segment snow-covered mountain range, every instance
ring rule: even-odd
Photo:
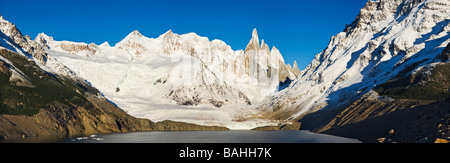
[[[157,38],[147,38],[137,31],[132,32],[113,47],[107,42],[100,45],[73,42],[69,41],[56,41],[42,32],[33,40],[21,35],[19,30],[11,23],[3,19],[2,20],[6,25],[2,26],[4,33],[18,33],[18,38],[28,38],[20,40],[9,41],[6,45],[10,42],[17,42],[22,44],[12,44],[8,47],[24,55],[33,54],[30,58],[36,60],[43,69],[50,72],[87,82],[96,88],[109,100],[135,117],[146,118],[154,121],[173,120],[195,123],[205,125],[218,125],[238,129],[243,127],[247,129],[263,125],[272,124],[272,121],[265,120],[261,112],[253,109],[258,104],[266,97],[275,93],[280,89],[279,84],[286,81],[295,79],[300,71],[295,63],[293,67],[284,64],[284,60],[278,49],[273,47],[271,51],[263,39],[260,43],[256,29],[253,31],[251,40],[245,51],[241,50],[235,51],[223,41],[213,40],[191,33],[180,35],[174,33],[170,30]],[[37,49],[37,52],[28,52],[27,49]]]
[[[247,129],[268,125],[277,125],[285,120],[297,119],[306,113],[348,105],[373,89],[374,87],[399,76],[412,73],[423,67],[439,62],[449,62],[437,57],[450,42],[450,1],[444,0],[369,0],[355,20],[340,33],[332,37],[326,49],[319,53],[305,70],[300,71],[296,65],[286,65],[280,51],[274,46],[271,50],[264,40],[260,40],[256,29],[252,32],[252,36],[245,50],[234,50],[222,40],[211,40],[193,33],[179,35],[170,30],[157,38],[147,38],[137,31],[132,32],[113,47],[107,42],[100,45],[55,40],[42,32],[34,40],[22,35],[15,25],[0,17],[0,28],[2,36],[0,43],[2,47],[27,56],[48,72],[66,76],[81,82],[88,82],[112,102],[133,116],[141,118],[147,118],[154,121],[174,120],[199,124],[223,126],[233,129]],[[280,83],[292,83],[286,88],[280,87]]]
[[[369,0],[355,20],[340,33],[332,37],[326,49],[316,55],[314,59],[290,86],[273,97],[271,101],[261,105],[259,109],[271,112],[273,116],[278,117],[295,119],[304,113],[313,112],[321,109],[334,108],[351,103],[376,86],[400,75],[409,74],[422,67],[434,62],[443,62],[436,58],[450,42],[450,0]]]

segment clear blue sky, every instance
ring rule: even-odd
[[[313,58],[315,54],[325,49],[331,37],[344,29],[345,25],[352,23],[367,0],[256,0],[140,0],[33,0],[27,1],[19,0],[0,0],[0,14],[6,19],[16,24],[23,34],[27,34],[32,38],[36,37],[38,33],[44,32],[48,35],[53,36],[55,40],[65,40],[100,44],[107,41],[113,46],[133,30],[139,30],[144,36],[156,38],[170,29],[179,34],[194,32],[201,36],[207,36],[210,40],[217,39],[223,40],[235,50],[244,49],[250,40],[253,28],[257,28],[260,39],[264,39],[270,47],[275,46],[280,50],[287,63],[293,64],[294,60],[298,62],[300,69],[305,68]]]

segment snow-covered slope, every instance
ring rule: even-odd
[[[234,129],[247,129],[273,123],[269,121],[261,120],[262,116],[261,112],[253,109],[265,97],[278,91],[278,84],[288,78],[293,80],[297,77],[299,70],[284,64],[284,60],[278,50],[274,47],[271,52],[263,40],[260,47],[257,33],[255,29],[248,47],[245,51],[240,50],[235,51],[223,41],[213,40],[191,33],[180,35],[174,33],[170,30],[157,38],[147,38],[137,31],[133,31],[115,46],[111,46],[106,42],[100,45],[62,41],[57,41],[41,32],[35,39],[46,51],[49,55],[68,67],[76,74],[86,80],[105,95],[110,100],[126,111],[131,115],[156,121],[167,120],[175,120],[200,124],[225,126]]]
[[[314,111],[324,108],[336,108],[340,105],[349,103],[369,91],[375,86],[402,74],[410,73],[415,69],[428,64],[440,61],[435,58],[450,43],[450,1],[446,0],[369,0],[353,23],[346,26],[344,31],[332,37],[327,48],[317,55],[307,68],[303,70],[299,78],[287,89],[278,93],[268,102],[260,106],[261,110],[273,112],[276,117],[295,118],[308,111]]]

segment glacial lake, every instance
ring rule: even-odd
[[[112,134],[94,135],[83,137],[66,138],[59,142],[68,143],[361,143],[358,140],[328,135],[312,133],[308,131],[301,130],[293,131],[256,131],[232,130],[230,131],[184,131],[162,132],[157,131],[151,132],[144,132],[122,133]]]
[[[241,130],[231,130],[229,131],[163,131],[143,132],[121,133],[110,134],[92,135],[68,138],[66,137],[33,137],[21,138],[13,140],[2,140],[0,143],[361,143],[359,140],[329,135],[313,133],[305,130],[281,131],[263,131]]]

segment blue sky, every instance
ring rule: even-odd
[[[16,24],[23,34],[28,34],[32,39],[39,33],[43,32],[57,40],[65,40],[100,44],[106,41],[113,45],[123,39],[126,35],[134,30],[139,30],[144,36],[156,38],[170,29],[179,34],[194,32],[201,36],[207,37],[211,40],[216,39],[223,40],[235,50],[244,49],[250,40],[253,28],[257,28],[260,39],[264,39],[270,47],[275,46],[280,50],[287,63],[293,64],[294,60],[298,62],[300,69],[305,68],[314,57],[318,53],[325,49],[331,37],[342,31],[346,24],[350,24],[356,17],[367,0],[271,0],[160,0],[156,1],[152,0],[95,0],[41,0],[37,1],[33,0],[28,1],[16,0],[0,0],[0,14],[6,19]]]

